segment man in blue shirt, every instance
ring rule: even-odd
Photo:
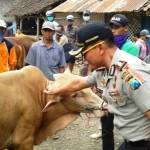
[[[42,26],[42,30],[41,30],[43,37],[43,39],[39,41],[34,43],[31,47],[26,58],[25,62],[30,65],[37,66],[45,75],[48,79],[53,80],[54,80],[53,75],[53,74],[63,72],[66,65],[65,57],[63,48],[59,45],[53,41],[53,36],[55,32],[54,26],[52,22],[46,21],[45,21]]]

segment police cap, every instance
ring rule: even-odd
[[[85,51],[87,46],[94,44],[95,44],[99,41],[108,41],[113,43],[114,42],[114,38],[112,33],[109,27],[108,28],[105,24],[98,22],[94,22],[96,23],[90,23],[85,25],[77,30],[76,35],[76,40],[77,40],[76,44],[76,48],[70,51],[70,55],[75,55],[75,56],[81,53],[85,53],[83,52]]]

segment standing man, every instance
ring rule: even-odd
[[[77,33],[77,42],[80,47],[69,53],[73,55],[77,55],[81,53],[95,71],[87,77],[82,77],[74,79],[67,84],[57,88],[49,89],[45,90],[45,93],[50,94],[56,94],[63,95],[89,87],[96,84],[98,88],[102,89],[102,96],[104,100],[108,103],[107,107],[103,105],[103,109],[108,109],[108,111],[114,114],[114,124],[117,129],[124,138],[124,142],[118,150],[150,150],[150,94],[149,90],[150,90],[149,66],[138,58],[131,55],[119,49],[115,44],[113,35],[111,31],[108,27],[103,24],[97,23],[91,23],[93,24],[88,24],[79,29]],[[107,150],[112,149],[109,144]]]
[[[74,66],[75,62],[75,56],[70,56],[69,52],[71,49],[69,48],[74,48],[75,46],[76,36],[76,32],[78,28],[78,27],[74,25],[74,16],[72,15],[68,15],[66,16],[67,24],[65,27],[65,33],[68,39],[68,44],[64,46],[66,57],[67,55],[67,63],[71,71],[73,71]]]
[[[47,22],[48,21],[49,21],[53,23],[55,28],[59,25],[59,23],[55,21],[55,16],[54,12],[53,12],[50,10],[49,9],[46,13]]]
[[[148,43],[150,39],[150,34],[148,30],[147,29],[143,29],[140,33],[140,38],[145,41],[147,49],[146,55],[150,55],[150,50],[149,43]]]
[[[140,51],[139,57],[141,60],[145,60],[144,59],[148,54],[148,49],[145,39],[145,35],[144,34],[146,34],[141,31],[141,34],[143,34],[143,35],[140,35],[140,32],[138,37],[138,34],[136,38],[135,36],[133,37],[137,39],[136,40],[135,42],[138,47],[139,47]]]
[[[65,34],[66,34],[68,38],[68,42],[73,44],[74,46],[75,42],[75,37],[76,39],[75,35],[78,28],[76,27],[78,26],[74,26],[74,16],[73,15],[69,15],[66,17],[67,23],[67,25],[65,27]]]
[[[112,32],[114,36],[114,41],[117,46],[122,50],[134,56],[139,57],[139,49],[136,45],[136,44],[132,42],[132,41],[128,39],[128,20],[126,16],[121,14],[115,14],[110,20],[110,26],[112,30]],[[114,138],[113,131],[114,127],[113,122],[114,118],[113,114],[109,113],[107,114],[109,115],[101,117],[102,133],[103,150],[108,150],[110,145],[111,149],[109,150],[114,150]]]
[[[64,26],[59,24],[55,30],[54,41],[55,41],[62,46],[63,46],[68,43],[68,39],[66,35],[64,33]]]
[[[82,12],[84,13],[82,15],[83,21],[83,25],[88,24],[86,23],[90,23],[91,18],[91,14],[90,10],[86,10]]]
[[[53,41],[53,36],[55,32],[54,26],[52,22],[46,21],[45,21],[42,26],[42,30],[41,30],[43,37],[43,39],[39,41],[34,43],[31,47],[26,58],[25,62],[30,65],[37,66],[45,75],[48,79],[53,80],[54,80],[53,75],[54,74],[63,72],[66,64],[65,60],[64,51],[62,47],[58,44]]]
[[[0,73],[3,72],[9,71],[10,70],[14,70],[16,66],[17,63],[16,50],[13,44],[11,43],[6,39],[4,37],[5,32],[7,28],[6,22],[4,20],[0,20]]]
[[[136,44],[132,42],[132,41],[128,39],[129,34],[128,31],[128,20],[126,16],[121,14],[115,14],[110,20],[110,26],[112,30],[114,37],[115,42],[118,47],[122,50],[134,56],[139,57],[139,49],[136,45]]]

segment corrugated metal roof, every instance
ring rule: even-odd
[[[148,2],[144,4],[144,5],[141,9],[145,11],[148,11],[146,10],[150,9],[150,0]]]
[[[65,2],[53,9],[54,12],[83,12],[85,9],[89,9],[91,12],[100,13],[119,12],[137,11],[147,2],[150,1],[150,0],[68,0]]]
[[[52,5],[58,2],[63,2],[66,0],[16,0],[16,3],[12,9],[5,14],[7,15],[16,16],[20,16],[33,14],[37,14],[41,12],[42,11],[46,11],[47,8],[51,9],[52,7],[53,9]]]

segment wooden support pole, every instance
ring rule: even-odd
[[[22,31],[22,26],[23,20],[24,19],[20,18],[20,26],[19,24],[20,28],[20,31]]]
[[[37,35],[37,40],[39,40],[39,18],[38,16],[36,21],[37,23],[36,22],[37,28],[37,32],[36,37]]]

